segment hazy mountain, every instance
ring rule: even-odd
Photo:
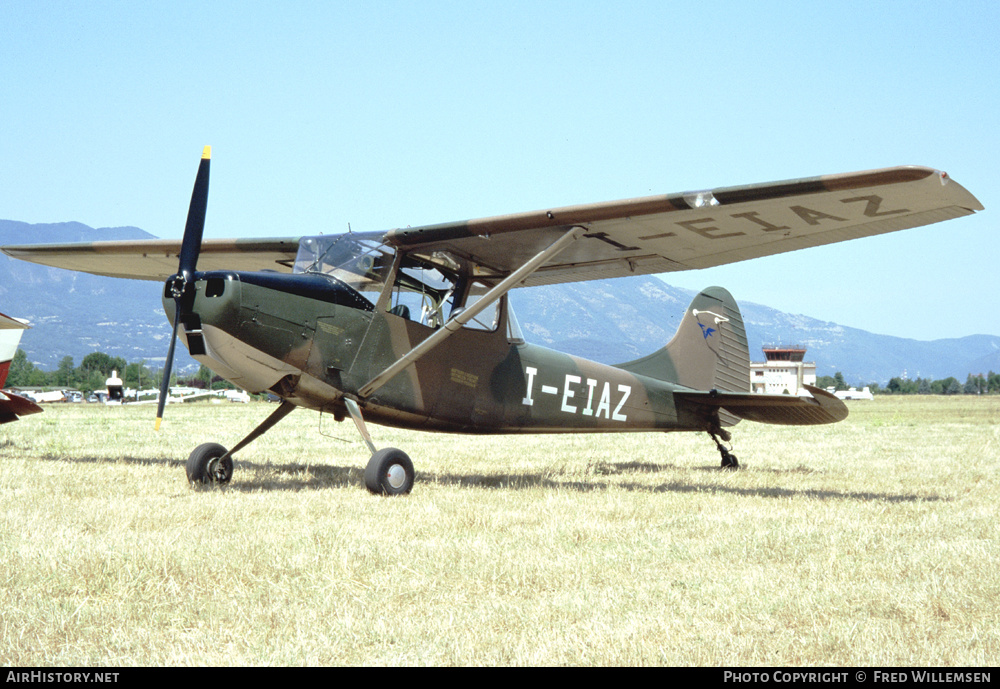
[[[54,370],[64,356],[72,356],[76,365],[90,352],[102,351],[114,356],[121,356],[130,362],[145,360],[152,369],[162,366],[167,352],[171,330],[160,303],[161,283],[154,281],[121,280],[43,266],[12,259],[0,253],[0,312],[29,320],[33,327],[24,332],[20,345],[31,361],[44,370]],[[0,220],[0,245],[17,244],[76,242],[154,238],[150,234],[133,227],[106,228],[94,229],[79,223],[37,224]],[[196,366],[196,362],[184,354],[176,361],[181,368]]]
[[[78,364],[87,353],[102,351],[134,361],[145,359],[154,368],[162,365],[171,332],[160,303],[160,282],[128,281],[48,268],[0,256],[0,312],[30,320],[35,328],[25,332],[21,346],[36,365],[50,371],[68,354]],[[512,291],[512,300],[522,329],[528,341],[606,363],[623,362],[650,353],[669,341],[694,293],[649,276],[538,287]],[[1000,371],[1000,337],[983,335],[931,341],[920,341],[877,334],[803,316],[787,314],[755,303],[740,302],[753,359],[762,361],[761,347],[766,344],[795,344],[807,347],[807,360],[816,361],[818,375],[831,375],[840,370],[850,383],[885,382],[897,375],[938,379],[953,376],[964,382],[968,372]],[[0,219],[0,245],[151,238],[149,234],[135,227],[93,229],[79,223],[35,225]],[[183,368],[196,363],[184,354],[177,362]]]
[[[514,292],[513,302],[525,336],[531,341],[577,355],[609,363],[622,362],[647,354],[664,345],[671,338],[695,292],[671,286],[656,277],[637,277],[549,286]],[[801,345],[807,348],[806,360],[817,362],[817,375],[832,375],[840,370],[849,383],[887,382],[891,377],[903,375],[936,379],[953,376],[964,382],[968,373],[1000,371],[1000,337],[984,335],[927,341],[885,336],[800,315],[793,315],[751,302],[741,302],[736,294],[746,326],[752,360],[763,361],[762,346],[774,344]]]

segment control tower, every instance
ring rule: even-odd
[[[806,348],[798,345],[788,346],[775,345],[762,347],[766,361],[762,362],[750,362],[751,390],[756,393],[802,395],[810,394],[803,388],[804,384],[816,385],[816,363],[804,361]]]

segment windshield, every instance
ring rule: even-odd
[[[361,293],[367,293],[373,303],[377,300],[377,295],[382,289],[390,273],[394,254],[393,249],[381,243],[381,233],[370,232],[305,237],[300,240],[297,256],[293,269],[293,273],[319,273],[333,277]]]
[[[434,328],[440,327],[465,307],[474,303],[488,290],[487,286],[461,277],[461,266],[450,256],[437,251],[424,254],[400,253],[399,264],[388,300],[384,307],[392,314]],[[382,243],[382,232],[366,232],[302,237],[292,272],[326,275],[348,286],[376,305],[392,273],[396,250]],[[491,332],[498,327],[500,314],[498,301],[468,322],[464,327]]]

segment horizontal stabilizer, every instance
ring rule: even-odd
[[[720,391],[700,392],[683,392],[675,393],[675,397],[694,404],[715,407],[725,410],[743,419],[763,423],[783,425],[815,425],[839,422],[848,416],[848,410],[845,404],[834,395],[816,387],[804,385],[813,397],[803,397],[788,395],[770,395],[750,393],[733,393]]]

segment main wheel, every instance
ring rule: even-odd
[[[213,484],[211,483],[226,484],[231,480],[233,472],[233,461],[231,456],[219,461],[227,451],[222,445],[215,443],[207,443],[198,446],[189,456],[186,466],[186,471],[189,482],[194,483]]]
[[[385,448],[375,452],[370,459],[365,470],[365,485],[373,494],[394,495],[407,494],[412,490],[415,474],[412,462],[408,456],[401,450],[394,448]]]

